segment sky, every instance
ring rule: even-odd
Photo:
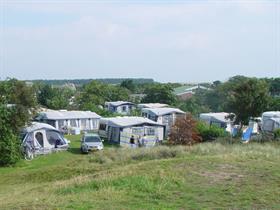
[[[253,77],[280,77],[280,0],[187,0],[134,0],[0,0],[0,78],[4,79],[9,77],[26,80],[37,79],[79,79],[102,78],[151,78],[161,82],[209,82],[217,80],[224,81],[235,75],[243,75]]]

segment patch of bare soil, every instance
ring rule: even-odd
[[[244,175],[237,172],[235,172],[237,168],[229,164],[218,164],[213,171],[207,170],[197,172],[195,173],[201,176],[209,178],[210,184],[213,184],[226,181],[232,181],[236,182],[241,181],[244,177]]]

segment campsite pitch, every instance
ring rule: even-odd
[[[0,168],[0,209],[280,209],[280,143],[225,144],[216,142],[200,144],[192,147],[168,147],[164,146],[148,149],[126,149],[105,145],[104,151],[100,151],[85,155],[80,153],[80,136],[67,136],[71,141],[71,150],[38,157],[31,161],[22,161],[14,167],[6,168]]]

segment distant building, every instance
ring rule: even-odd
[[[110,112],[119,114],[124,115],[130,115],[131,113],[135,108],[136,107],[134,103],[125,101],[116,101],[114,102],[105,102],[105,109],[109,111]]]
[[[165,135],[166,136],[170,133],[171,127],[174,125],[177,118],[185,116],[185,112],[177,108],[143,108],[141,112],[141,115],[144,117],[166,126]]]
[[[62,88],[64,88],[74,91],[76,91],[76,87],[74,83],[64,83],[66,84],[62,85]]]
[[[196,91],[201,90],[208,90],[210,89],[201,85],[196,85],[194,86],[182,86],[174,89],[174,94],[176,95],[179,100],[183,101],[187,100],[192,97],[195,93]]]
[[[140,103],[142,104],[138,104],[138,108],[140,109],[147,108],[162,108],[169,107],[169,106],[168,104],[156,103]]]

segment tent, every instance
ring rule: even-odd
[[[46,154],[50,153],[54,151],[65,150],[69,148],[68,142],[58,130],[52,126],[44,123],[32,122],[30,126],[26,127],[22,130],[22,146],[24,154],[27,159],[32,159],[34,155]]]
[[[271,111],[269,112],[264,112],[262,115],[262,130],[266,132],[272,132],[276,129],[280,128],[280,111]]]

